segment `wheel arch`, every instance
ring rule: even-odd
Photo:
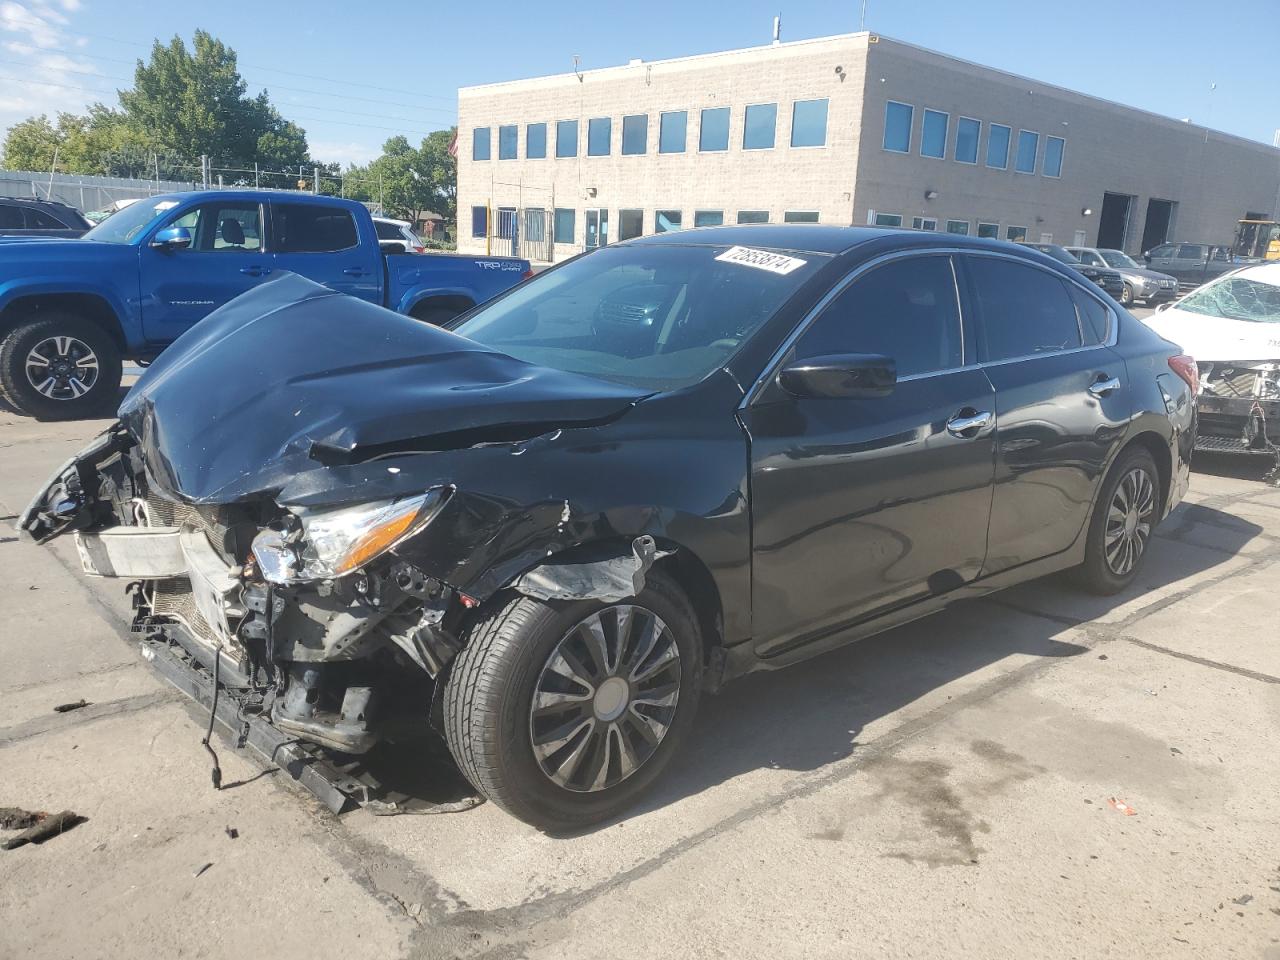
[[[94,323],[107,333],[122,353],[127,351],[127,341],[117,312],[103,295],[95,293],[84,293],[27,292],[16,296],[6,302],[0,310],[0,334],[6,334],[27,320],[38,319],[50,313],[64,311]]]
[[[1161,517],[1163,517],[1168,504],[1173,478],[1173,465],[1172,454],[1168,440],[1152,429],[1142,429],[1127,440],[1118,451],[1108,470],[1108,476],[1128,450],[1138,448],[1147,450],[1151,455],[1156,467],[1160,490]]]
[[[456,291],[452,292],[439,292],[427,293],[407,303],[402,311],[412,317],[420,319],[422,313],[432,309],[441,308],[454,310],[456,315],[470,309],[476,305],[476,299],[465,292]]]

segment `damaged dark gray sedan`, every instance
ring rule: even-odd
[[[1195,427],[1194,363],[1067,268],[1033,251],[985,241],[869,229],[783,226],[709,229],[612,245],[548,271],[440,330],[286,274],[221,308],[163,352],[124,401],[116,424],[56,474],[18,521],[39,542],[73,530],[86,573],[128,580],[144,653],[236,736],[319,791],[355,791],[322,757],[353,757],[413,726],[435,725],[470,784],[512,814],[548,830],[570,829],[616,815],[659,775],[690,728],[701,693],[750,670],[778,667],[1015,582],[1072,567],[1090,589],[1112,593],[1133,582],[1157,524],[1184,494]]]

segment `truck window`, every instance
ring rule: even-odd
[[[185,227],[192,232],[193,241],[189,250],[200,252],[235,252],[258,251],[262,246],[262,218],[260,205],[254,204],[213,203],[200,206],[186,212],[172,222],[171,226]]]
[[[278,253],[335,252],[357,246],[357,231],[354,219],[347,210],[315,204],[273,203],[273,229]]]
[[[1206,259],[1206,252],[1203,246],[1195,244],[1180,244],[1175,258],[1185,260],[1202,260]]]

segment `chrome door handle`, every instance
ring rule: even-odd
[[[1119,379],[1115,377],[1106,377],[1106,375],[1100,375],[1098,379],[1089,386],[1088,391],[1094,398],[1102,398],[1110,395],[1121,387],[1121,383]]]
[[[974,438],[983,430],[989,426],[992,420],[992,413],[984,411],[969,414],[962,410],[947,421],[946,426],[948,432],[954,436],[967,439]]]

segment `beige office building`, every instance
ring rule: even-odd
[[[1022,78],[865,32],[803,41],[462,88],[459,92],[458,206],[460,251],[515,253],[538,260],[558,260],[595,246],[649,233],[723,223],[796,222],[887,225],[1013,239],[1117,247],[1136,254],[1168,239],[1230,244],[1239,218],[1280,218],[1280,150],[1268,145]]]

